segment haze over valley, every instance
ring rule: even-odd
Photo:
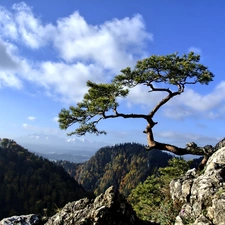
[[[14,139],[17,143],[28,149],[28,150],[46,158],[52,160],[66,160],[72,162],[82,162],[87,161],[90,157],[94,155],[97,150],[102,147],[107,145],[107,143],[96,142],[83,138],[85,137],[79,138],[74,136],[65,138],[55,135],[49,135],[41,133],[35,133],[37,134],[32,134],[25,136],[18,137]]]

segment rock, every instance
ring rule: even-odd
[[[152,223],[145,223],[137,218],[135,213],[130,204],[128,204],[124,197],[117,192],[115,194],[113,186],[106,190],[104,194],[102,194],[91,200],[87,198],[83,198],[83,199],[66,204],[59,212],[47,220],[46,225],[67,225],[71,224],[82,225],[131,225],[154,224]]]
[[[178,202],[182,204],[182,208],[178,216],[177,216],[175,225],[181,225],[189,223],[195,225],[220,225],[225,224],[225,139],[224,139],[216,145],[214,149],[218,149],[208,160],[205,168],[199,175],[195,169],[190,170],[183,176],[177,179],[174,179],[170,184],[170,191],[173,202]]]
[[[15,224],[20,225],[41,225],[42,223],[40,218],[39,215],[33,214],[28,215],[14,216],[7,218],[6,218],[0,221],[0,225],[11,225]]]

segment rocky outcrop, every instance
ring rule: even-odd
[[[182,208],[178,216],[177,216],[175,225],[193,224],[194,225],[225,225],[225,138],[215,146],[216,151],[208,160],[205,169],[200,173],[194,169],[190,170],[182,177],[173,180],[170,184],[170,190],[172,199],[176,203],[182,204]]]
[[[139,220],[136,215],[130,204],[128,204],[126,200],[119,193],[115,193],[113,187],[109,187],[105,192],[105,193],[100,195],[93,200],[89,200],[88,198],[84,198],[78,201],[73,202],[69,203],[56,214],[52,217],[48,219],[46,225],[66,225],[68,224],[85,225],[132,225],[153,224],[151,223],[145,223]]]
[[[32,214],[28,215],[15,216],[7,218],[6,218],[0,221],[0,225],[10,225],[14,224],[21,225],[39,225],[44,224],[41,221],[40,216],[35,214]]]

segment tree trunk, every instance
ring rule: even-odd
[[[208,159],[215,151],[215,150],[211,145],[207,145],[203,147],[199,147],[193,142],[187,143],[186,146],[188,147],[184,148],[181,148],[170,144],[157,142],[154,140],[154,136],[152,131],[152,127],[155,125],[152,126],[150,122],[147,126],[145,131],[143,132],[147,134],[148,147],[146,147],[147,150],[151,150],[154,149],[167,151],[175,154],[180,156],[183,155],[187,155],[187,154],[203,156],[203,159],[199,166],[199,169],[202,170]]]

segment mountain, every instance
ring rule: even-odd
[[[21,145],[33,152],[37,153],[39,155],[51,160],[66,160],[77,163],[86,161],[101,147],[107,145],[104,143],[96,142],[83,138],[70,137],[64,138],[54,135],[48,135],[40,133],[36,133],[38,134],[33,134],[19,137],[15,138],[16,142]]]
[[[136,187],[139,182],[143,182],[150,174],[157,173],[158,167],[164,167],[168,165],[168,160],[172,158],[170,154],[157,150],[146,151],[145,146],[135,143],[126,143],[122,144],[118,144],[113,146],[100,148],[89,160],[83,163],[72,163],[65,161],[60,161],[56,163],[63,166],[66,171],[73,177],[88,191],[93,192],[97,194],[103,193],[108,187],[112,186],[126,196],[128,196],[131,190]]]
[[[54,214],[56,209],[63,206],[70,201],[77,200],[88,195],[81,185],[70,176],[63,168],[48,160],[38,156],[30,152],[19,145],[15,141],[4,138],[0,140],[0,214],[0,219],[6,217],[14,215],[33,213],[43,213],[43,209],[46,209],[48,216]]]

